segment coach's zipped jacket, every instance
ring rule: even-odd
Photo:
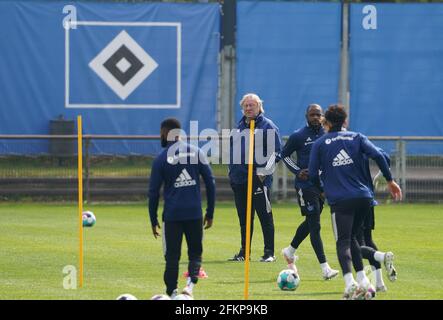
[[[170,142],[165,149],[158,155],[154,161],[152,166],[149,190],[149,211],[151,223],[154,226],[158,224],[157,213],[160,195],[160,189],[163,184],[164,186],[163,194],[164,202],[162,221],[175,221],[192,220],[202,218],[202,210],[200,188],[200,177],[201,175],[206,187],[207,201],[206,218],[213,219],[215,200],[215,184],[213,175],[207,159],[200,149],[182,141]]]
[[[254,175],[259,174],[267,176],[263,182],[263,184],[270,189],[272,184],[272,175],[275,170],[276,157],[280,154],[281,148],[281,140],[278,127],[261,113],[255,118],[254,150]],[[232,132],[230,138],[230,153],[229,176],[231,185],[236,185],[247,184],[248,164],[247,166],[246,158],[248,151],[246,147],[246,139],[249,139],[249,135],[246,131],[250,126],[246,122],[246,118],[244,115],[238,124],[237,130]],[[273,131],[273,135],[274,141],[272,150],[268,150],[268,130]],[[257,154],[261,154],[263,158],[267,158],[266,161],[262,161],[258,162],[256,158]],[[261,129],[263,134],[256,134]]]

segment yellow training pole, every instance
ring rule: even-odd
[[[250,131],[248,159],[248,172],[247,195],[247,200],[246,223],[246,233],[245,272],[245,278],[244,299],[248,301],[249,289],[249,272],[250,246],[251,224],[252,195],[253,175],[254,137],[255,120],[251,120],[250,125]]]
[[[82,155],[82,120],[81,116],[77,116],[78,138],[78,216],[79,230],[78,228],[79,236],[79,287],[82,288],[83,284],[83,223],[82,219],[83,205],[83,188]]]

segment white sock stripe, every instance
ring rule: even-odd
[[[328,263],[329,262],[324,262],[326,263],[321,263],[320,266],[323,273],[326,273],[330,267]]]
[[[384,252],[376,251],[374,254],[374,259],[379,262],[383,263],[384,261],[385,254]]]
[[[377,269],[375,270],[376,286],[379,287],[385,286],[383,279],[382,272],[382,270],[381,269]]]
[[[347,288],[355,282],[352,272],[350,272],[348,273],[343,276],[344,278],[346,288]]]

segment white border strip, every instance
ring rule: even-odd
[[[116,22],[96,21],[78,21],[74,22],[71,22],[72,25],[78,25],[76,26],[82,25],[103,26],[172,26],[177,27],[181,25],[181,23],[173,22]]]
[[[181,37],[181,23],[167,22],[115,22],[93,21],[78,21],[74,22],[71,22],[71,25],[84,26],[131,26],[148,26],[177,27],[177,79],[176,104],[72,104],[69,102],[70,98],[70,57],[69,50],[70,52],[69,32],[70,28],[65,28],[65,108],[84,108],[113,109],[177,109],[181,107]]]
[[[70,65],[69,46],[69,29],[71,28],[65,28],[65,107],[67,108],[69,105],[69,85]]]

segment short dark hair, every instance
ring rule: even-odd
[[[169,131],[175,129],[181,129],[181,125],[179,121],[180,120],[178,120],[174,118],[168,118],[164,120],[163,120],[161,124],[161,129],[166,129]]]
[[[343,106],[338,104],[332,104],[334,105],[330,105],[325,113],[325,118],[332,126],[333,127],[342,127],[347,118],[347,114]]]
[[[312,103],[308,105],[306,109],[306,114],[308,114],[311,108],[317,107],[321,109],[322,110],[321,106],[320,105],[315,103]]]

